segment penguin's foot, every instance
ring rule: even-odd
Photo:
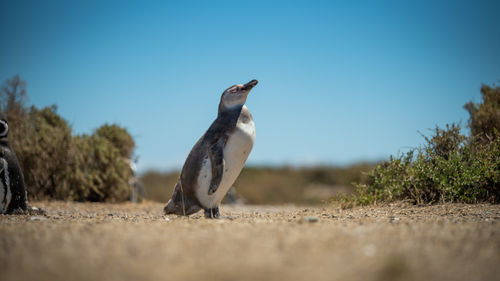
[[[214,219],[220,218],[219,207],[214,207],[216,208],[206,209],[205,210],[205,218]]]
[[[31,206],[28,206],[27,209],[27,214],[32,215],[46,215],[45,209],[44,211],[43,209]]]
[[[12,211],[8,212],[8,214],[13,215],[23,215],[27,214],[28,211],[27,210],[23,210],[23,209],[19,207],[20,208],[13,209]]]
[[[14,215],[41,215],[45,216],[46,214],[45,210],[44,210],[40,208],[29,206],[27,206],[26,209],[21,208],[21,207],[14,209],[13,210],[9,212],[9,214]]]

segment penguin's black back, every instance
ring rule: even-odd
[[[190,152],[181,171],[181,179],[184,191],[189,196],[195,197],[195,188],[197,184],[198,175],[204,158],[209,146],[217,142],[219,138],[225,135],[229,135],[234,129],[242,111],[242,107],[237,108],[223,113],[219,108],[219,113],[217,118],[211,125],[194,146]]]
[[[6,209],[6,213],[11,213],[16,210],[20,209],[23,211],[27,211],[27,204],[26,191],[25,187],[24,178],[18,159],[15,153],[10,146],[9,142],[5,140],[0,140],[0,158],[5,160],[7,164],[7,169],[8,173],[2,170],[0,180],[2,181],[4,196],[6,199],[7,192],[7,188],[10,188],[11,196],[11,200]],[[7,185],[7,181],[6,176],[8,176],[8,187]],[[5,167],[0,167],[1,170]]]

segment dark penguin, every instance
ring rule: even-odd
[[[2,119],[0,121],[0,214],[24,213],[28,210],[27,197],[24,182],[24,178],[16,155],[10,146],[8,139],[8,123]]]
[[[253,80],[246,84],[232,86],[225,90],[222,94],[216,119],[205,133],[193,147],[185,162],[171,198],[164,209],[165,214],[190,215],[204,208],[206,218],[219,218],[219,205],[229,189],[237,178],[243,167],[253,146],[255,138],[255,128],[252,116],[244,104],[250,91],[259,81]]]

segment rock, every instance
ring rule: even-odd
[[[304,218],[304,221],[307,222],[311,223],[318,222],[319,220],[319,218],[315,216],[308,216]]]
[[[33,217],[29,217],[28,220],[33,221],[43,221],[47,220],[47,218],[39,216],[31,216]]]

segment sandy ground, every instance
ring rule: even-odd
[[[247,280],[500,280],[500,206],[451,204],[424,207],[399,204],[343,210],[335,207],[321,208],[306,207],[222,206],[221,213],[229,218],[216,220],[205,220],[200,213],[189,218],[162,215],[162,204],[154,203],[128,204],[103,204],[55,202],[49,203],[33,203],[47,211],[47,216],[12,216],[0,215],[0,280]]]

